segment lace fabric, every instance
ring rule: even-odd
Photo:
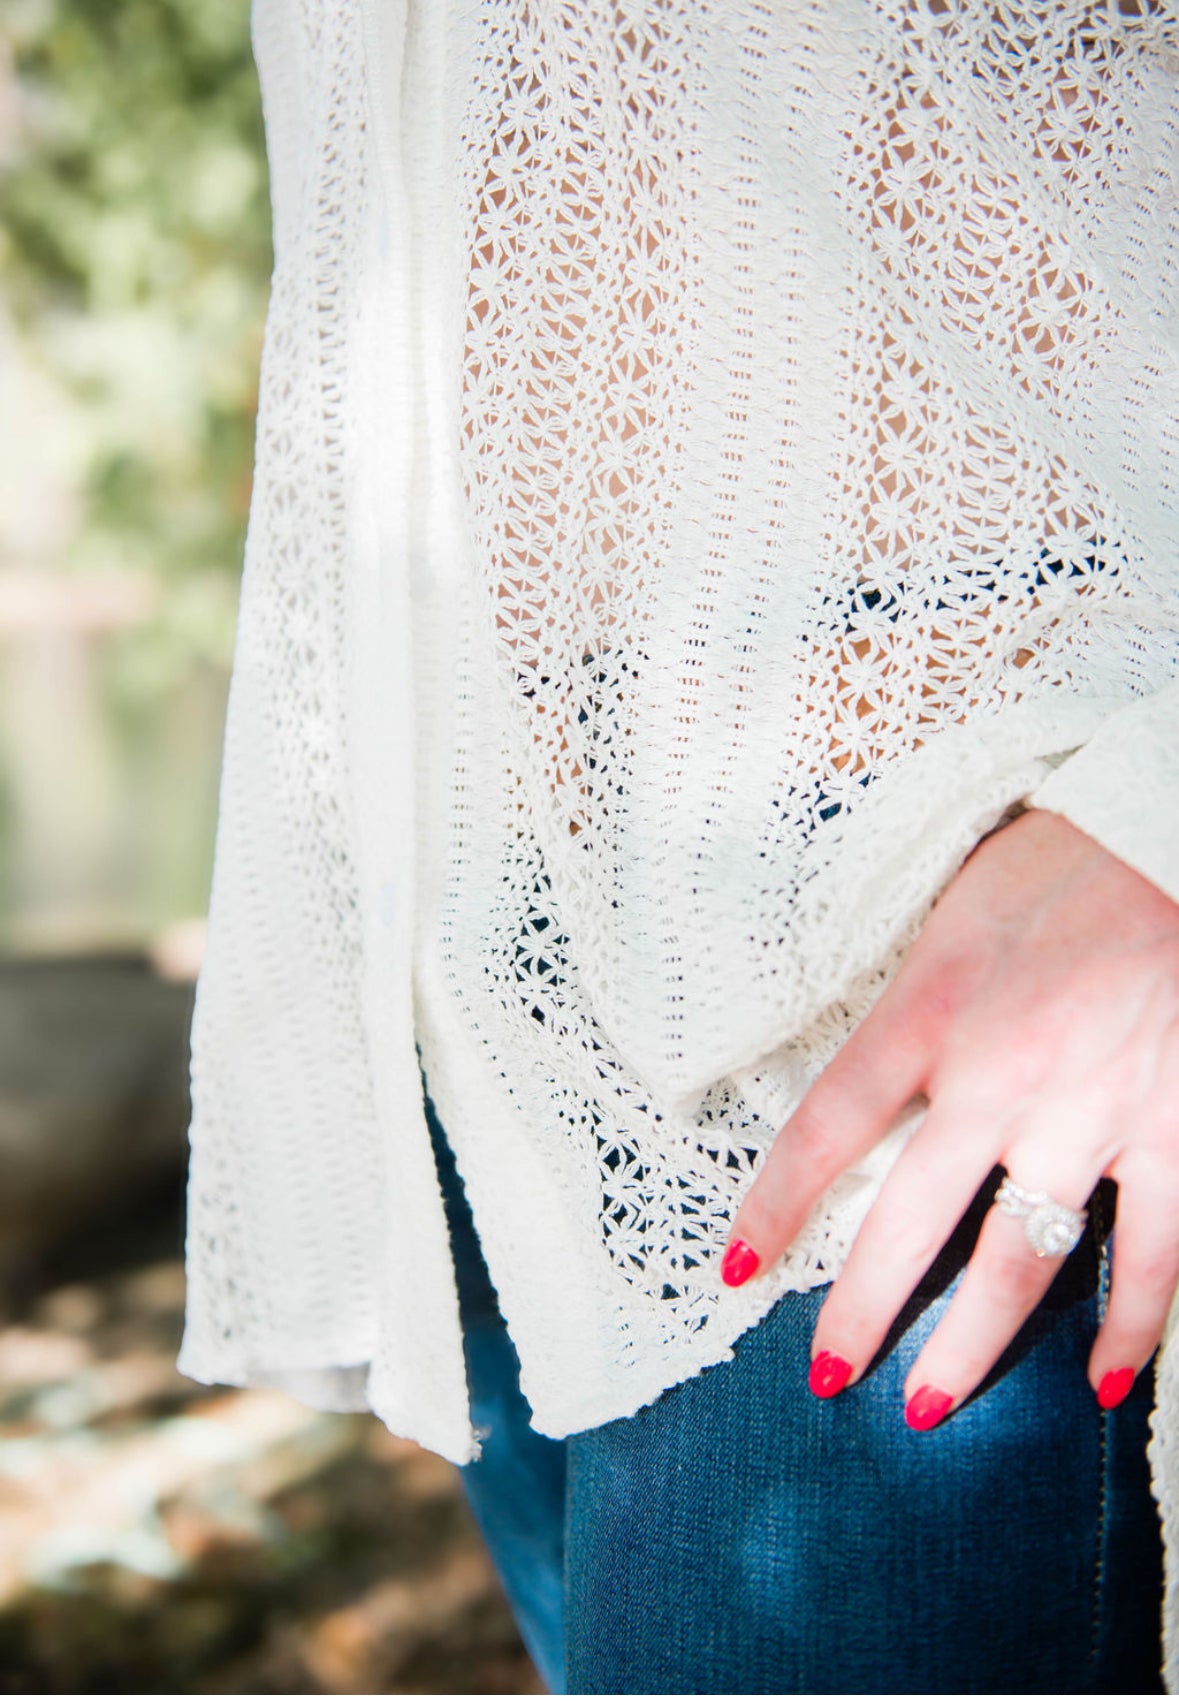
[[[257,471],[227,734],[207,958],[194,1017],[188,1311],[179,1368],[204,1380],[280,1382],[313,1402],[363,1408],[456,1460],[474,1456],[445,1228],[420,1104],[415,1043],[462,1170],[539,1429],[559,1435],[627,1413],[719,1358],[784,1292],[831,1280],[923,1101],[824,1199],[789,1256],[751,1292],[722,1289],[716,1263],[734,1210],[782,1121],[886,986],[935,899],[982,834],[1028,803],[1059,810],[1179,900],[1179,193],[1179,19],[1172,7],[960,0],[672,2],[255,0],[274,187],[276,268],[264,363]],[[1171,1551],[1177,1538],[1175,1354],[1163,1353],[1152,1460]]]

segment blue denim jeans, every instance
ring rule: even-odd
[[[518,1361],[501,1319],[444,1133],[426,1101],[456,1257],[474,1421],[486,1431],[483,1458],[461,1471],[466,1491],[540,1674],[554,1693],[1158,1693],[1162,1546],[1145,1453],[1154,1387],[1148,1370],[1119,1409],[1100,1410],[1084,1372],[1107,1287],[1113,1188],[1104,1182],[1093,1199],[1086,1233],[1042,1303],[978,1393],[937,1430],[916,1434],[902,1423],[904,1376],[955,1287],[999,1177],[993,1174],[896,1324],[873,1368],[853,1389],[821,1402],[806,1390],[810,1338],[825,1289],[786,1296],[735,1344],[735,1357],[667,1391],[638,1413],[556,1441],[533,1432],[518,1384]]]

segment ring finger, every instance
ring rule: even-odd
[[[931,1429],[966,1399],[993,1366],[1044,1296],[1062,1267],[1061,1256],[1038,1256],[1027,1235],[1025,1223],[993,1206],[984,1220],[976,1247],[945,1313],[918,1356],[905,1382],[906,1422],[915,1429]],[[1083,1162],[1084,1143],[1079,1143],[1072,1166],[1062,1165],[1060,1154],[1029,1146],[1010,1149],[1004,1161],[1010,1178],[1029,1192],[1046,1191],[1055,1202],[1081,1211],[1101,1176],[1098,1164]]]

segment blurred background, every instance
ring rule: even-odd
[[[223,726],[250,483],[257,373],[270,262],[268,187],[246,0],[4,0],[0,18],[0,1692],[539,1692],[451,1466],[392,1436],[372,1415],[320,1414],[272,1391],[209,1388],[180,1377],[189,1023],[211,870]]]

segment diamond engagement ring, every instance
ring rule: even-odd
[[[1080,1239],[1088,1212],[1075,1210],[1058,1202],[1045,1192],[1027,1191],[1006,1177],[996,1192],[994,1203],[1003,1213],[1023,1220],[1026,1237],[1038,1257],[1066,1255],[1072,1251]]]

